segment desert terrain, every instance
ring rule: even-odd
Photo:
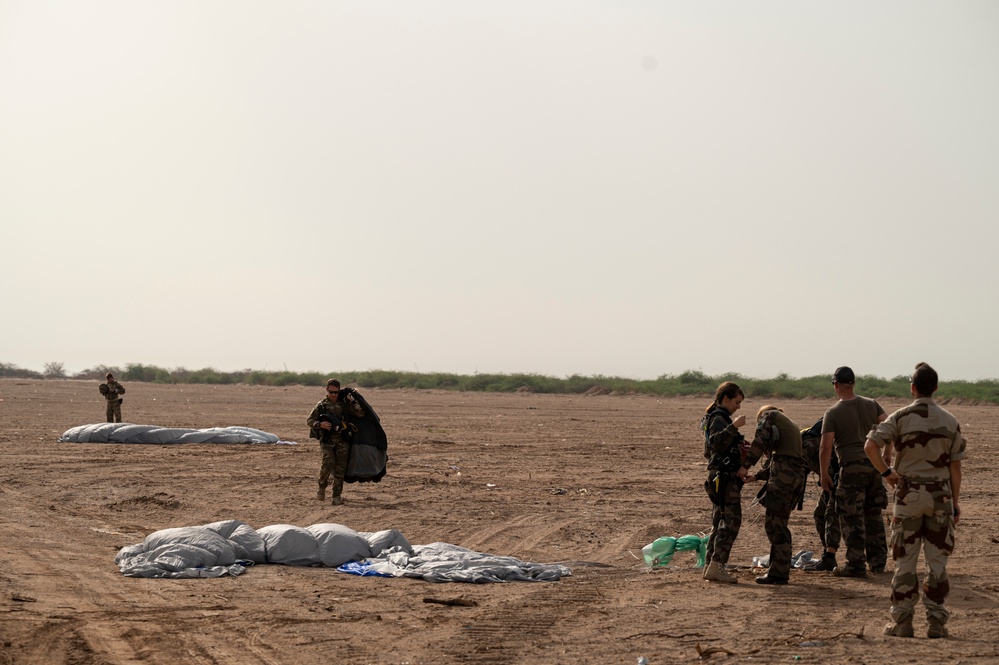
[[[315,500],[319,445],[308,437],[305,419],[324,391],[314,387],[206,386],[128,383],[123,408],[125,422],[199,428],[242,424],[271,432],[298,445],[134,445],[57,443],[58,436],[72,426],[104,421],[104,404],[94,381],[0,379],[0,664],[227,664],[637,663],[709,662],[914,663],[999,663],[998,486],[999,406],[950,404],[968,439],[956,550],[950,561],[951,639],[928,641],[920,605],[914,639],[885,638],[890,573],[853,580],[795,570],[785,588],[755,585],[751,558],[769,553],[760,506],[750,504],[759,484],[744,489],[744,525],[731,556],[740,584],[721,585],[704,582],[690,552],[677,553],[669,569],[647,570],[640,549],[658,537],[701,533],[710,527],[710,505],[702,489],[704,471],[698,422],[709,397],[664,399],[633,395],[484,394],[358,388],[378,413],[389,438],[388,474],[380,483],[347,485],[343,507]],[[364,532],[397,527],[414,545],[443,541],[480,551],[544,563],[568,562],[573,574],[556,583],[434,584],[419,580],[355,577],[329,569],[261,565],[236,578],[170,580],[125,578],[113,562],[117,551],[162,528],[202,524],[234,518],[253,526],[336,522]],[[811,513],[818,495],[812,475],[804,511],[792,513],[794,550],[819,549]],[[802,427],[812,424],[835,398],[775,402]],[[741,411],[751,419],[763,400],[749,398]],[[880,400],[888,412],[907,402]]]

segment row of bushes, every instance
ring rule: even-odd
[[[359,372],[272,372],[250,369],[234,372],[224,372],[209,368],[194,370],[179,368],[169,370],[154,366],[131,363],[124,368],[100,365],[69,376],[60,363],[48,363],[43,373],[22,369],[12,364],[0,363],[0,378],[65,378],[103,381],[106,374],[111,372],[122,381],[185,384],[241,384],[275,386],[299,385],[322,386],[328,377],[335,376],[343,383],[370,388],[397,388],[492,392],[530,391],[540,393],[581,394],[590,392],[671,396],[712,394],[721,382],[730,380],[738,382],[749,398],[830,398],[832,391],[829,375],[795,378],[782,374],[766,379],[752,378],[733,373],[711,377],[699,371],[687,371],[677,375],[663,375],[650,381],[615,377],[574,375],[563,378],[534,374],[482,374],[424,373],[378,370]],[[954,381],[942,383],[936,396],[943,398],[955,398],[999,404],[999,380],[985,380],[976,382]],[[906,375],[888,379],[867,375],[858,378],[858,392],[873,397],[909,397],[909,380]]]

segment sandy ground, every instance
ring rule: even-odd
[[[218,663],[635,663],[642,655],[651,663],[710,661],[853,663],[913,662],[999,663],[999,592],[996,523],[999,407],[950,405],[969,438],[957,549],[950,561],[952,639],[926,640],[924,615],[917,613],[917,639],[885,638],[890,574],[856,580],[794,570],[790,586],[773,588],[753,584],[752,557],[768,553],[760,508],[744,490],[745,524],[731,556],[741,583],[731,586],[704,583],[690,553],[678,553],[671,568],[648,571],[640,559],[640,549],[659,536],[700,533],[709,527],[709,503],[701,488],[704,467],[697,425],[706,398],[659,399],[646,396],[562,396],[361,389],[381,417],[390,440],[388,476],[380,483],[347,485],[345,506],[333,507],[314,498],[319,452],[303,424],[321,389],[129,384],[123,411],[127,422],[192,427],[247,425],[270,431],[299,445],[156,446],[56,443],[59,434],[75,425],[103,421],[104,405],[93,382],[0,380],[0,663]],[[557,583],[435,584],[409,579],[360,578],[321,568],[257,566],[238,578],[162,580],[124,578],[113,563],[115,552],[162,528],[201,524],[235,518],[254,526],[336,522],[364,532],[398,527],[412,543],[451,542],[472,549],[546,563],[569,562],[574,574]],[[818,549],[811,513],[817,496],[812,484],[803,511],[792,514],[795,549]],[[777,402],[803,427],[815,421],[833,399]],[[763,402],[748,399],[742,412],[752,416]],[[889,412],[904,403],[885,399]],[[466,602],[446,606],[427,600]]]

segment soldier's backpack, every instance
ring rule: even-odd
[[[801,430],[803,456],[808,466],[809,471],[820,477],[821,473],[820,466],[820,451],[822,420],[821,418],[809,428]],[[831,457],[830,464],[830,475],[834,477],[838,475],[839,467],[838,459],[834,451]]]

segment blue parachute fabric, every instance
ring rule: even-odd
[[[352,561],[339,566],[336,570],[338,572],[361,576],[394,577],[392,575],[374,570],[371,563],[367,561]]]

